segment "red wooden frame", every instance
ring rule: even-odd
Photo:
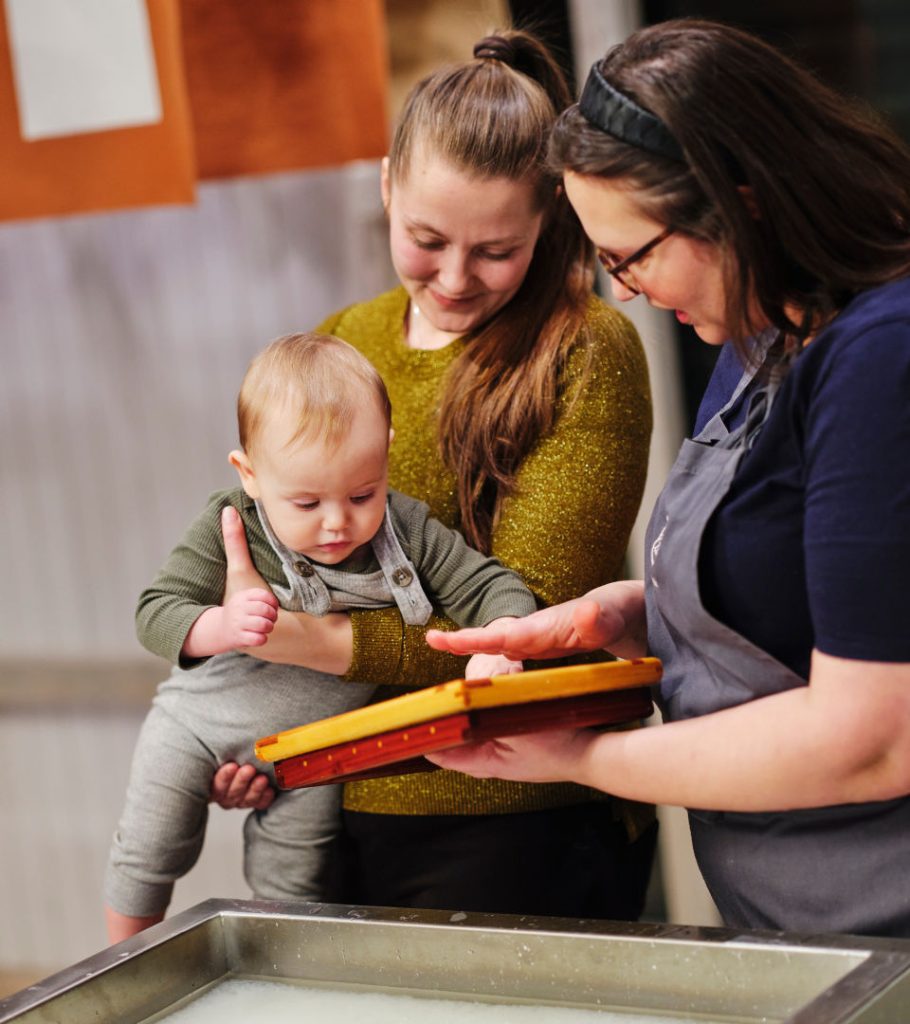
[[[647,687],[619,690],[467,711],[283,759],[274,763],[279,789],[291,789],[342,781],[432,770],[436,768],[421,755],[469,743],[548,729],[624,723],[648,717],[654,708]]]

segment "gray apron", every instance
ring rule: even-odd
[[[700,870],[726,924],[737,927],[910,936],[910,798],[887,801],[768,813],[689,811],[693,846]],[[646,535],[645,592],[650,653],[662,659],[665,668],[660,692],[665,719],[673,721],[702,715],[807,684],[806,680],[709,614],[702,605],[698,583],[698,557],[706,525],[729,489],[738,465],[767,418],[777,386],[776,380],[758,388],[754,369],[748,369],[731,399],[694,440],[685,440],[652,515]],[[747,387],[753,388],[745,424],[729,433],[721,418]]]

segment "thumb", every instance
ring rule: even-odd
[[[226,506],[222,511],[221,522],[228,573],[236,573],[254,569],[247,542],[244,526],[237,510],[231,506]]]
[[[594,600],[580,600],[573,611],[573,626],[579,639],[581,649],[593,649],[599,647],[615,639],[620,625],[615,614],[609,616]]]

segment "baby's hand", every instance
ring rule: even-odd
[[[504,675],[523,671],[523,662],[514,660],[501,655],[479,653],[470,657],[465,670],[465,679],[477,679],[488,678],[498,675]]]
[[[259,588],[240,590],[228,599],[221,608],[221,620],[222,644],[224,650],[260,646],[265,644],[277,618],[278,603],[272,591]]]

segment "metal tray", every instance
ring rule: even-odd
[[[0,1002],[0,1023],[136,1024],[229,976],[290,980],[466,1000],[568,1006],[751,1024],[890,1024],[910,1020],[910,941],[625,923],[259,901],[209,900]]]

